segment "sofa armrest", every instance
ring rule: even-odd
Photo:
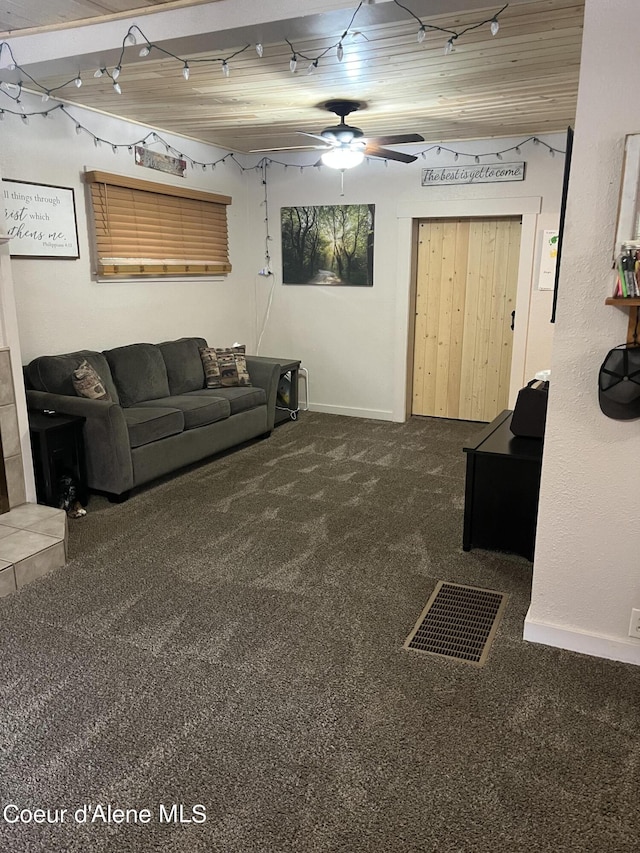
[[[267,397],[267,405],[268,425],[269,431],[273,431],[275,420],[276,398],[278,385],[280,377],[280,365],[269,359],[264,359],[258,356],[247,356],[246,361],[252,384],[263,389]]]
[[[85,418],[83,429],[85,455],[88,487],[97,490],[117,494],[127,491],[133,487],[133,471],[127,426],[121,406],[115,402],[74,397],[27,389],[26,394],[28,408],[41,411],[46,409],[70,416],[80,416]]]

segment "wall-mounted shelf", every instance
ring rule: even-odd
[[[605,304],[629,309],[629,320],[627,334],[627,343],[635,343],[634,335],[637,335],[638,325],[638,311],[640,307],[640,297],[609,297],[605,299]]]

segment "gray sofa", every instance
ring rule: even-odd
[[[248,355],[247,364],[252,384],[248,387],[207,388],[199,348],[207,346],[205,339],[193,337],[158,344],[138,343],[101,352],[88,350],[65,354],[37,357],[24,368],[28,408],[36,410],[52,410],[58,413],[85,417],[84,438],[88,486],[92,490],[107,493],[112,500],[124,500],[132,488],[251,439],[270,434],[274,425],[275,405],[280,365]],[[76,395],[72,381],[72,373],[83,359],[87,360],[103,381],[112,401],[87,399]]]

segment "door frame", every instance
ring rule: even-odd
[[[448,201],[423,201],[409,200],[397,206],[397,244],[398,248],[396,318],[395,326],[398,336],[394,369],[394,395],[392,420],[404,422],[411,414],[415,300],[416,286],[417,229],[419,220],[435,218],[472,218],[510,216],[521,216],[522,226],[516,297],[516,321],[513,344],[509,392],[509,407],[513,407],[518,391],[526,382],[524,374],[528,334],[536,236],[538,217],[541,211],[542,197],[535,196],[515,198],[488,198]]]

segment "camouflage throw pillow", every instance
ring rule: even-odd
[[[246,348],[244,345],[226,348],[216,348],[215,352],[217,356],[220,369],[222,387],[244,386],[242,387],[251,386],[251,381],[246,362],[245,352]]]
[[[221,373],[215,348],[205,347],[201,347],[199,350],[203,365],[205,376],[205,384],[207,388],[222,388]]]
[[[73,372],[72,377],[72,383],[77,395],[89,399],[110,401],[111,397],[99,375],[85,358]]]

